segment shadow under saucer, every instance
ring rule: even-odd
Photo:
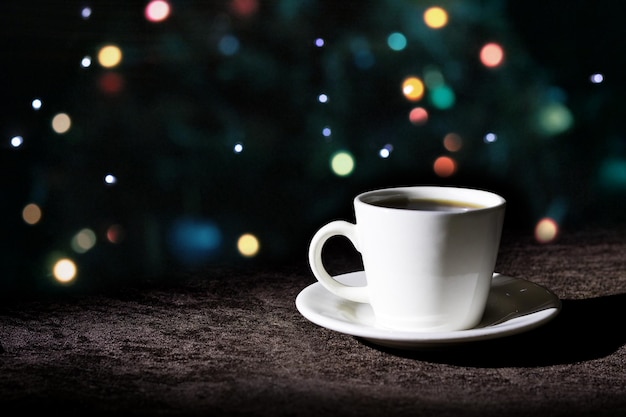
[[[530,331],[501,338],[438,347],[426,350],[414,350],[398,349],[377,345],[368,340],[360,339],[363,344],[394,355],[426,361],[473,367],[533,367],[571,363],[604,357],[614,352],[626,343],[626,328],[622,326],[611,326],[613,320],[626,316],[626,293],[579,300],[561,300],[562,306],[561,312],[552,320],[543,326]]]

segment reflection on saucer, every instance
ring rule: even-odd
[[[561,309],[561,302],[558,297],[544,287],[523,279],[509,277],[497,273],[494,274],[485,312],[480,323],[472,329],[452,332],[415,332],[391,330],[376,325],[373,311],[368,304],[357,303],[340,298],[329,292],[320,283],[315,283],[302,290],[296,299],[296,307],[303,316],[317,325],[352,336],[360,337],[382,346],[407,349],[414,349],[496,338],[519,333],[538,327],[555,317]],[[362,270],[334,277],[339,281],[348,285],[365,285],[365,276]]]

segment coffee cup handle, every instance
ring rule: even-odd
[[[327,240],[334,236],[344,236],[349,239],[357,251],[359,251],[356,229],[356,225],[342,220],[336,220],[325,225],[316,232],[311,241],[309,248],[309,263],[313,273],[317,280],[330,292],[340,297],[353,301],[361,303],[368,303],[369,301],[367,286],[349,286],[339,282],[332,277],[326,270],[323,264],[322,257],[322,249]]]

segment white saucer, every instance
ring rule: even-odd
[[[492,281],[491,290],[483,318],[477,326],[468,330],[448,332],[413,332],[390,330],[376,325],[372,309],[369,304],[357,303],[340,298],[331,293],[317,282],[303,289],[296,298],[296,307],[303,316],[317,325],[339,332],[368,340],[373,343],[388,347],[408,349],[426,348],[502,337],[527,331],[546,323],[557,315],[561,308],[561,300],[547,289],[524,279],[514,278],[495,273]],[[342,274],[334,278],[348,285],[365,285],[365,276],[363,271]]]

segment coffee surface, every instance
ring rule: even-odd
[[[424,211],[462,212],[472,210],[483,208],[486,206],[484,205],[457,200],[439,199],[432,199],[403,196],[390,196],[392,197],[383,198],[370,201],[369,203],[376,206],[391,208]]]

